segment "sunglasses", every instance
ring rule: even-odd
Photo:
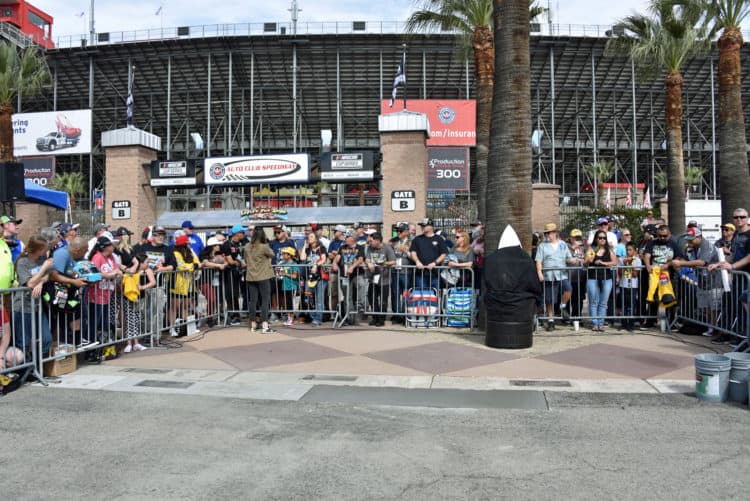
[[[597,240],[607,240],[607,238],[605,237],[597,237]]]
[[[733,219],[746,219],[749,217],[746,215],[744,216],[733,216]]]
[[[621,235],[624,237],[631,236],[631,234],[629,233]]]

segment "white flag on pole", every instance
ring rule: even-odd
[[[402,60],[397,70],[393,83],[392,95],[389,106],[392,107],[394,103],[397,96],[398,87],[401,85],[406,86],[406,75],[405,71],[406,59],[406,49],[404,48],[402,55]]]
[[[650,190],[651,189],[647,188],[646,193],[644,199],[644,204],[643,202],[644,207],[648,208],[652,208],[651,203]]]
[[[608,187],[605,201],[605,207],[608,209],[610,209],[611,203],[611,188]]]

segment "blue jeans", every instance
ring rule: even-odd
[[[315,287],[311,289],[305,282],[305,287],[306,291],[312,291],[315,297],[315,310],[310,313],[310,315],[313,321],[318,323],[322,322],[322,312],[325,307],[325,295],[328,282],[319,279]]]
[[[415,289],[419,289],[432,288],[439,292],[440,277],[438,271],[425,269],[423,270],[415,269],[414,286]]]
[[[37,335],[42,337],[42,355],[48,354],[50,350],[52,342],[50,323],[46,315],[42,314],[40,320],[38,320],[38,313],[24,312],[17,312],[13,311],[13,323],[15,335],[15,343],[17,348],[24,352],[28,361],[32,352],[31,338],[32,330],[32,324],[36,323],[37,331]]]
[[[391,275],[391,304],[392,312],[400,316],[404,314],[404,304],[402,301],[402,296],[403,292],[408,290],[409,286],[408,274],[408,270],[392,270]]]
[[[592,319],[592,325],[600,327],[603,326],[607,308],[608,301],[612,290],[612,279],[601,280],[591,279],[587,279],[587,289],[589,304],[589,314]]]

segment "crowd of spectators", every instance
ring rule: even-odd
[[[376,225],[333,226],[306,225],[303,237],[284,225],[247,227],[235,223],[228,231],[217,229],[199,237],[191,220],[172,233],[159,225],[143,229],[138,240],[127,227],[111,228],[105,223],[96,224],[91,239],[80,237],[77,223],[56,223],[33,234],[24,245],[16,236],[21,220],[4,215],[0,243],[0,289],[24,288],[5,293],[1,314],[3,366],[21,363],[31,355],[31,331],[36,331],[41,338],[42,356],[48,356],[54,343],[86,348],[118,342],[120,354],[148,349],[141,339],[155,331],[173,336],[186,335],[185,323],[190,319],[196,329],[222,322],[238,326],[245,316],[252,331],[274,333],[273,323],[283,321],[286,326],[305,321],[315,328],[337,313],[355,324],[370,314],[370,326],[383,326],[388,315],[393,323],[405,323],[404,294],[411,288],[479,287],[483,248],[483,227],[476,223],[469,232],[455,226],[450,232],[436,231],[431,219],[415,223],[398,223],[392,238],[386,238]],[[84,349],[86,359],[96,363],[102,358],[102,349]],[[31,305],[41,304],[41,313]]]
[[[720,270],[750,271],[750,228],[747,210],[738,207],[734,212],[732,221],[721,225],[721,237],[713,243],[706,239],[697,221],[689,220],[685,233],[673,236],[668,226],[657,221],[650,210],[640,227],[644,237],[637,243],[630,229],[624,227],[618,228],[614,217],[600,217],[586,239],[581,229],[572,229],[566,239],[562,239],[555,223],[547,223],[541,235],[535,234],[532,254],[536,263],[540,282],[544,284],[539,303],[548,331],[554,330],[556,319],[567,323],[572,318],[589,317],[592,330],[600,332],[616,318],[620,318],[620,327],[629,331],[653,327],[657,318],[664,317],[668,322],[674,318],[675,306],[700,312],[702,321],[710,326],[715,324],[722,310],[734,317],[724,322],[733,322],[736,331],[744,320],[747,302],[747,285],[741,276],[729,294]],[[712,338],[713,343],[729,344],[733,337],[708,326],[702,334]],[[689,304],[678,305],[680,299]],[[585,301],[589,312],[583,310]]]

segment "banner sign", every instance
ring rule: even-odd
[[[90,109],[33,113],[20,113],[12,115],[12,121],[14,145],[14,156],[19,157],[31,156],[43,154],[52,155],[62,155],[87,154],[91,152],[92,136],[92,114]]]
[[[184,161],[151,161],[151,176],[150,185],[158,187],[183,186],[192,186],[196,184],[195,175],[195,165],[194,161],[182,160]]]
[[[25,157],[22,162],[24,166],[24,178],[29,180],[41,186],[47,186],[53,178],[55,171],[55,159],[51,156],[45,157]]]
[[[427,146],[476,146],[476,102],[472,100],[408,100],[407,109],[414,112],[425,113],[428,119],[430,128],[430,137],[427,142]],[[391,108],[389,100],[381,100],[381,114],[386,114],[403,111],[403,101],[397,100]]]
[[[308,154],[293,154],[285,154],[237,157],[220,157],[208,158],[204,160],[204,180],[207,185],[218,185],[241,184],[245,185],[266,184],[287,184],[308,183],[310,174],[310,158]]]
[[[253,208],[240,211],[240,220],[244,223],[252,221],[284,221],[288,219],[288,214],[287,209],[263,206]]]
[[[335,182],[362,181],[369,181],[374,179],[373,162],[373,151],[364,151],[362,152],[325,153],[320,156],[321,180]]]
[[[468,148],[453,148],[433,147],[428,149],[427,178],[427,190],[450,190],[465,191],[469,190],[469,153]]]

